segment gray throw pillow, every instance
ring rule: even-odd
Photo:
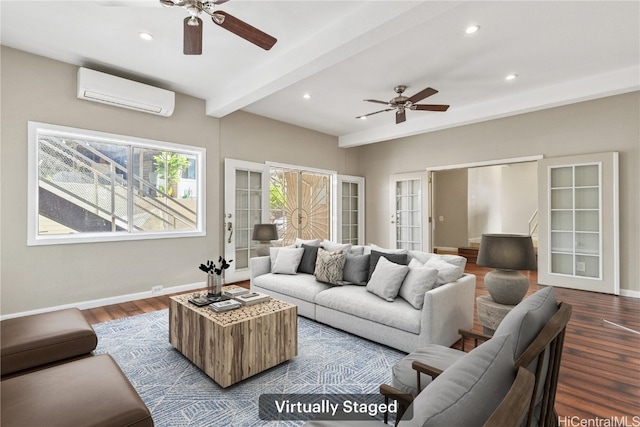
[[[354,255],[350,253],[346,253],[346,260],[344,268],[343,277],[344,281],[357,285],[366,285],[368,280],[369,264],[370,255]]]
[[[314,274],[317,255],[317,252],[319,248],[318,246],[308,245],[303,243],[301,246],[304,250],[302,258],[297,271],[300,273]]]
[[[342,251],[330,252],[320,248],[318,250],[315,271],[315,276],[317,281],[337,285],[342,284],[343,278],[343,271],[347,254],[342,253]]]
[[[424,302],[424,297],[425,293],[434,288],[436,284],[438,275],[438,270],[426,266],[415,259],[412,259],[409,264],[409,271],[399,291],[399,295],[416,309],[422,309]]]
[[[414,400],[408,412],[414,416],[409,420],[401,420],[400,426],[443,427],[461,426],[470,427],[481,427],[505,397],[515,378],[512,341],[510,335],[495,336],[455,362],[425,388]]]
[[[408,266],[394,263],[383,257],[380,258],[374,271],[366,286],[366,290],[390,302],[392,302],[397,295],[400,288],[409,270]]]
[[[407,253],[389,253],[381,252],[376,250],[372,250],[370,255],[369,272],[369,279],[370,279],[375,269],[379,259],[383,257],[392,262],[398,264],[403,265],[407,265]]]
[[[435,286],[440,286],[446,283],[452,282],[458,279],[463,276],[464,271],[461,267],[451,264],[440,258],[432,257],[424,264],[425,266],[436,269],[438,272],[437,285]]]

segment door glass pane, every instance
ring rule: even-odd
[[[233,237],[235,245],[235,269],[239,269],[248,268],[249,260],[253,250],[253,246],[254,242],[250,239],[254,225],[261,223],[262,211],[262,198],[261,187],[262,173],[254,171],[250,171],[237,169],[235,174],[236,178],[235,223],[233,227]],[[228,236],[229,230],[225,230]]]

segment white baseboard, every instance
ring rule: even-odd
[[[186,292],[197,289],[206,288],[206,282],[199,282],[191,284],[183,285],[167,288],[163,288],[161,292],[157,293],[152,293],[152,291],[141,292],[80,302],[67,304],[28,311],[9,314],[0,316],[0,320],[19,317],[70,308],[77,308],[81,310],[89,309],[104,306],[153,297],[169,294],[182,292]]]
[[[620,295],[622,296],[634,298],[640,298],[640,291],[635,291],[631,290],[621,289],[620,291]]]

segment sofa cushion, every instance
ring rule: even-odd
[[[444,371],[460,358],[464,357],[467,353],[456,349],[435,344],[430,344],[411,352],[394,365],[392,369],[392,385],[403,392],[410,394],[415,397],[418,393],[417,386],[417,376],[416,372],[412,367],[413,361],[418,361]],[[421,373],[421,389],[423,389],[433,380],[430,376]]]
[[[388,301],[393,301],[397,295],[410,268],[405,265],[400,265],[392,262],[381,256],[374,271],[366,286],[367,290]]]
[[[286,274],[295,275],[296,273],[304,252],[304,248],[283,248],[277,252],[275,262],[272,266],[272,273],[279,274]]]
[[[343,280],[343,272],[345,263],[346,255],[341,251],[330,252],[323,249],[319,248],[316,261],[315,274],[316,280],[335,285],[342,284]]]
[[[154,425],[150,412],[129,381],[110,355],[93,356],[1,381],[2,426],[7,427],[46,426],[77,426],[150,427]]]
[[[517,360],[524,351],[557,311],[557,303],[553,287],[548,286],[536,292],[522,301],[511,310],[504,318],[498,326],[494,335],[502,335],[507,334],[513,336],[514,358]]]
[[[400,420],[399,427],[413,426],[436,427],[463,426],[467,427],[482,426],[504,398],[515,378],[512,342],[509,334],[492,338],[456,361],[431,383],[414,399],[409,412],[414,416],[409,420]]]
[[[93,329],[78,308],[71,308],[55,311],[3,320],[0,324],[1,348],[1,356],[0,367],[3,376],[16,372],[92,353],[97,345],[97,337]]]
[[[257,286],[266,290],[269,290],[293,297],[307,302],[314,303],[317,295],[331,286],[317,281],[313,275],[306,274],[290,275],[280,275],[271,273],[267,273],[254,278],[253,283]]]
[[[461,267],[448,263],[444,259],[440,258],[432,257],[424,264],[425,266],[436,269],[438,271],[437,280],[437,286],[440,286],[446,283],[452,282],[458,279],[463,275],[464,271]]]
[[[438,274],[438,270],[425,266],[415,259],[412,259],[409,263],[409,271],[399,291],[399,295],[412,305],[416,309],[422,309],[424,302],[424,297],[425,293],[433,288],[436,284]]]
[[[319,246],[308,245],[303,243],[301,246],[304,250],[302,258],[298,267],[297,272],[301,273],[314,274],[315,270],[315,267]]]
[[[467,260],[466,258],[458,255],[448,254],[440,254],[430,253],[421,251],[410,250],[408,253],[409,259],[416,259],[420,262],[424,264],[432,258],[442,259],[448,263],[460,267],[464,270],[466,266]]]
[[[317,305],[355,316],[377,323],[416,334],[420,334],[421,311],[415,310],[403,299],[397,298],[392,302],[388,302],[369,292],[363,286],[345,285],[330,288],[317,294],[315,301]]]
[[[328,251],[332,252],[341,251],[345,253],[349,251],[352,247],[352,244],[345,244],[332,242],[328,240],[323,240],[320,245],[322,248]]]
[[[407,253],[389,253],[377,251],[372,249],[370,254],[369,273],[368,275],[370,279],[381,256],[388,260],[394,263],[402,265],[407,265]]]
[[[343,272],[343,280],[349,284],[362,285],[366,285],[368,278],[370,255],[354,255],[352,251],[346,254],[345,264]]]
[[[298,238],[296,238],[294,245],[299,248],[303,246],[303,244],[308,246],[312,246],[319,247],[321,243],[321,239],[315,239],[305,240]]]

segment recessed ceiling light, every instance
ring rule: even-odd
[[[307,93],[306,92],[303,96],[304,99],[309,99],[311,98],[311,94]]]
[[[505,77],[506,80],[510,81],[515,79],[519,76],[517,74],[513,73],[514,74],[510,74]]]
[[[139,37],[144,40],[146,41],[150,41],[154,39],[153,35],[151,33],[145,32],[139,32]]]
[[[465,31],[468,34],[472,34],[477,32],[480,28],[480,26],[475,24],[467,27]]]

